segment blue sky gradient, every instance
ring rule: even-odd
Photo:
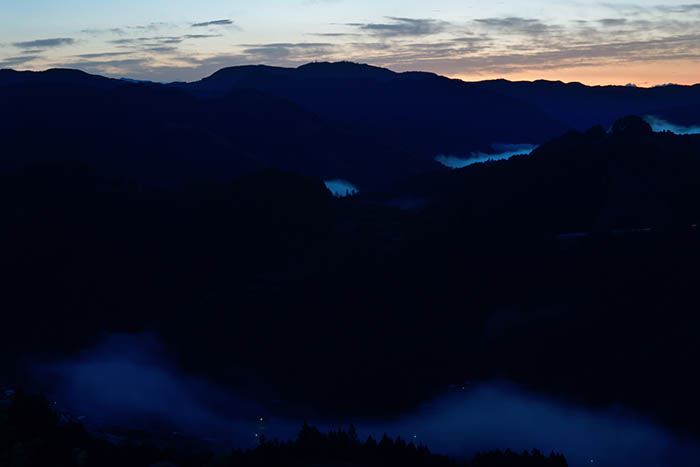
[[[110,1],[64,0],[0,0],[0,68],[40,70],[51,67],[72,67],[99,74],[165,81],[200,79],[225,66],[258,63],[293,67],[314,60],[351,60],[388,67],[397,71],[422,70],[472,80],[502,77],[513,79],[557,79],[595,84],[625,84],[631,82],[644,87],[671,82],[690,84],[700,81],[700,2],[651,0],[595,2],[577,1],[514,0],[495,2],[447,0],[272,0],[261,1],[191,0]]]

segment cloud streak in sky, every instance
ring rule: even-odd
[[[334,46],[330,43],[274,43],[270,44],[250,44],[242,51],[252,63],[258,61],[267,62],[274,60],[283,59],[292,57],[293,59],[302,61],[311,60],[320,55],[330,54],[331,50]]]
[[[0,68],[11,67],[21,65],[35,60],[41,57],[38,55],[22,55],[24,56],[8,57],[4,59],[0,59]]]
[[[30,49],[35,48],[42,49],[58,47],[75,44],[76,40],[72,38],[53,38],[49,39],[44,39],[21,42],[17,42],[13,43],[13,46],[24,49]]]
[[[690,70],[700,57],[700,3],[650,5],[614,2],[592,6],[584,11],[570,5],[567,14],[526,14],[514,7],[486,10],[465,11],[465,15],[435,16],[440,10],[426,10],[427,16],[385,15],[367,19],[341,22],[336,18],[308,15],[303,30],[289,31],[282,29],[263,33],[260,24],[246,24],[245,30],[230,18],[195,22],[154,21],[140,25],[111,24],[101,28],[80,29],[80,36],[10,42],[0,46],[0,61],[10,66],[45,68],[58,65],[77,66],[92,58],[100,59],[117,52],[130,52],[138,62],[120,70],[118,75],[163,81],[162,72],[172,73],[166,80],[193,80],[202,78],[212,71],[210,64],[217,63],[228,66],[244,63],[262,63],[281,66],[297,66],[313,60],[326,61],[352,60],[390,68],[397,71],[422,70],[453,76],[468,76],[472,79],[515,76],[556,77],[557,70],[568,70],[575,76],[582,69],[591,70],[607,67],[621,72],[633,66],[646,71],[652,66],[659,74],[658,80],[646,83],[679,82],[678,71],[685,70],[686,82],[696,75]],[[312,2],[300,7],[318,10],[340,7],[341,2]],[[61,56],[61,45],[81,47],[80,56]],[[92,63],[90,72],[114,73],[115,66]],[[27,60],[7,47],[22,48]],[[322,38],[322,42],[304,41],[310,36]],[[189,34],[198,28],[205,34]],[[207,41],[193,46],[193,40]]]
[[[488,28],[494,30],[498,30],[509,33],[516,33],[528,35],[540,35],[560,28],[556,26],[546,24],[537,19],[524,18],[518,17],[506,17],[504,18],[490,18],[476,19],[475,22]]]
[[[234,24],[232,20],[228,19],[224,19],[222,20],[216,20],[204,22],[196,23],[192,24],[192,27],[199,27],[220,26],[227,26],[232,25]]]
[[[433,35],[442,32],[448,27],[450,23],[443,21],[438,21],[431,19],[420,19],[393,17],[389,17],[390,23],[349,23],[348,25],[370,34],[382,37],[419,37]]]

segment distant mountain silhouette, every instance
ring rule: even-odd
[[[545,112],[551,117],[573,129],[582,131],[598,124],[608,126],[617,119],[630,114],[641,115],[666,115],[669,109],[680,106],[693,106],[697,109],[700,104],[700,84],[692,86],[672,85],[650,88],[645,88],[622,86],[586,86],[580,83],[566,83],[540,80],[533,82],[513,82],[505,80],[495,80],[474,83],[470,85],[517,99],[535,106]],[[692,123],[700,125],[700,113],[696,113]]]
[[[96,79],[97,86],[85,85],[84,75],[79,74],[78,84],[63,80],[45,82],[32,75],[29,81],[0,86],[0,106],[14,111],[2,113],[0,121],[6,156],[0,164],[6,168],[18,167],[33,161],[83,161],[108,173],[122,175],[149,185],[182,183],[205,179],[226,180],[264,167],[275,167],[324,178],[346,176],[362,188],[376,187],[406,175],[439,168],[437,163],[429,159],[421,160],[413,153],[379,141],[371,134],[334,124],[291,102],[253,90],[233,90],[219,99],[202,100],[176,88],[152,84],[134,84]]]
[[[697,269],[700,259],[699,210],[700,137],[653,132],[639,117],[625,117],[627,107],[692,106],[696,87],[652,89],[601,88],[545,83],[466,83],[421,73],[398,73],[350,64],[316,64],[298,69],[251,67],[227,69],[200,83],[164,85],[128,83],[66,71],[26,74],[2,71],[0,129],[0,190],[3,308],[13,325],[0,325],[0,369],[11,373],[24,355],[75,353],[102,332],[131,332],[148,329],[161,337],[178,366],[256,398],[293,400],[324,413],[397,415],[441,392],[450,382],[505,377],[540,390],[605,405],[620,403],[697,434],[700,382],[686,364],[700,358],[697,335]],[[448,171],[431,161],[435,152],[473,148],[507,139],[544,143],[530,155]],[[572,88],[578,97],[542,107],[486,87],[539,90],[563,97]],[[349,199],[333,199],[320,178],[343,175],[363,192]],[[386,206],[397,199],[420,200],[426,208],[415,213]],[[591,119],[597,107],[605,126],[569,131]],[[503,326],[502,313],[517,315],[517,326]],[[609,106],[595,93],[612,93]],[[576,101],[587,111],[576,117]],[[668,102],[653,96],[669,92]]]
[[[2,69],[0,72],[0,87],[16,84],[40,84],[47,85],[64,84],[88,86],[103,89],[110,89],[118,87],[121,83],[117,80],[89,74],[82,71],[69,69],[51,69],[41,72],[24,71],[20,72],[8,69]]]
[[[256,89],[300,104],[322,117],[359,127],[391,145],[414,151],[421,157],[429,160],[442,153],[466,154],[478,150],[487,150],[493,142],[538,143],[565,132],[566,128],[533,106],[511,98],[430,73],[395,73],[385,69],[346,62],[334,63],[312,63],[295,69],[260,66],[233,67],[222,70],[198,82],[176,85],[199,96],[212,97],[221,96],[233,89]]]
[[[200,81],[165,85],[110,79],[73,70],[55,69],[40,73],[0,70],[0,103],[8,110],[1,118],[9,156],[3,163],[10,166],[41,158],[81,160],[111,172],[154,183],[179,183],[211,177],[228,178],[262,168],[273,167],[329,179],[347,179],[364,191],[385,188],[394,182],[419,173],[444,170],[433,160],[439,154],[467,156],[473,152],[489,152],[493,143],[542,143],[571,129],[584,129],[598,123],[609,124],[623,115],[648,113],[693,123],[694,110],[700,101],[700,87],[669,86],[650,89],[619,87],[589,87],[574,83],[490,81],[471,84],[421,72],[395,73],[387,69],[347,62],[309,64],[296,68],[245,66],[223,69]],[[37,147],[26,147],[25,140],[35,140]]]

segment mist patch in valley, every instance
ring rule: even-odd
[[[508,159],[513,156],[518,155],[528,155],[538,146],[530,144],[507,144],[495,143],[491,145],[493,153],[473,152],[467,156],[453,155],[439,155],[435,157],[435,160],[445,166],[454,169],[463,168],[473,164],[491,161]]]
[[[424,443],[433,451],[467,459],[478,451],[509,448],[517,453],[535,448],[547,454],[552,451],[564,453],[570,466],[598,465],[609,466],[632,465],[640,467],[680,467],[687,464],[688,459],[700,459],[700,445],[695,441],[680,438],[649,420],[621,407],[593,409],[529,392],[507,382],[488,382],[453,386],[448,395],[427,405],[417,412],[394,422],[375,426],[373,433],[387,432]]]
[[[84,420],[87,426],[98,433],[112,426],[157,433],[179,433],[183,435],[207,440],[220,447],[249,447],[254,445],[258,419],[266,414],[261,404],[224,389],[202,378],[187,374],[176,367],[157,338],[149,334],[119,334],[105,336],[99,344],[71,358],[35,365],[32,372],[37,384],[55,401],[57,409]],[[298,427],[290,427],[289,436]]]
[[[323,181],[328,190],[336,197],[343,197],[352,196],[358,194],[359,192],[358,188],[348,181],[340,179],[332,179],[334,180]]]
[[[507,382],[478,382],[451,386],[438,398],[425,404],[417,410],[393,420],[345,419],[306,419],[323,431],[355,425],[360,435],[380,438],[384,434],[427,445],[432,451],[461,458],[469,458],[479,451],[512,449],[517,452],[535,448],[545,453],[552,451],[564,453],[571,466],[595,465],[684,466],[689,458],[700,458],[700,447],[697,442],[681,439],[649,420],[621,408],[593,409],[525,391]],[[279,413],[274,413],[264,401],[256,401],[178,369],[156,337],[148,334],[132,335],[106,335],[98,345],[70,358],[35,365],[33,372],[36,380],[57,405],[83,417],[87,426],[97,431],[112,426],[166,433],[175,432],[209,442],[216,448],[253,447],[263,433],[267,438],[294,439],[304,421],[288,415],[294,407],[279,406]]]
[[[658,132],[670,131],[670,132],[681,135],[700,134],[700,126],[696,125],[687,126],[675,124],[653,115],[648,115],[643,118],[652,126],[653,131]]]

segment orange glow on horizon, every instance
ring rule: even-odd
[[[670,83],[684,85],[700,84],[700,60],[680,62],[676,60],[670,61],[635,63],[579,67],[563,67],[544,70],[528,70],[499,73],[457,73],[449,74],[450,77],[468,81],[479,81],[495,79],[506,79],[512,81],[531,81],[543,79],[552,81],[573,82],[579,82],[589,86],[604,85],[619,85],[634,84],[640,87],[651,87]]]

